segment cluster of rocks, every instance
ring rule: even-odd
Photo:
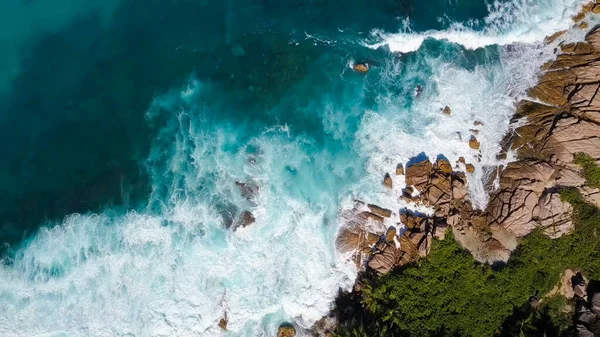
[[[356,201],[354,209],[344,212],[345,228],[338,238],[338,248],[343,251],[353,251],[358,266],[362,268],[362,262],[366,260],[368,268],[380,274],[388,273],[392,268],[404,265],[429,254],[433,238],[443,239],[447,227],[459,214],[474,211],[467,197],[467,181],[464,172],[454,171],[448,159],[440,158],[433,164],[427,159],[407,165],[405,174],[403,165],[399,164],[396,170],[396,175],[405,175],[407,185],[401,197],[407,202],[423,204],[434,208],[434,214],[429,216],[404,209],[396,213],[381,207]],[[386,228],[380,224],[390,223],[395,224],[397,218],[402,229],[398,231],[396,226],[390,226],[385,233],[371,232],[365,228]],[[391,186],[391,177],[388,173],[384,179],[384,185]],[[379,225],[369,225],[369,221]]]
[[[483,210],[474,209],[468,197],[466,173],[454,170],[448,160],[440,157],[434,164],[427,159],[409,162],[406,166],[398,164],[395,175],[404,175],[407,186],[400,197],[406,202],[425,205],[433,209],[433,215],[429,216],[404,210],[397,213],[379,207],[358,202],[344,217],[346,224],[338,239],[338,248],[356,251],[356,263],[383,274],[429,253],[432,238],[442,238],[448,226],[454,231],[456,239],[481,262],[506,261],[517,244],[517,239],[540,227],[547,236],[557,238],[573,230],[572,206],[562,201],[558,193],[560,187],[576,187],[591,202],[600,206],[600,190],[587,186],[578,165],[574,164],[574,154],[585,153],[600,163],[600,99],[597,94],[600,90],[600,28],[595,28],[587,36],[585,42],[562,45],[562,54],[544,67],[545,72],[537,86],[529,90],[529,94],[534,100],[521,101],[513,121],[518,127],[507,138],[505,143],[510,145],[502,151],[513,150],[517,160],[497,169],[498,188],[491,193],[489,205]],[[371,226],[370,222],[401,225],[401,231],[392,226],[385,232],[368,230],[387,226]],[[394,178],[386,173],[382,184],[392,189]],[[460,157],[459,162],[464,170],[472,173],[475,169]],[[479,149],[480,143],[473,135],[468,144],[472,149]],[[590,11],[600,10],[598,5],[591,4]],[[445,107],[442,113],[451,115],[451,108]]]
[[[277,337],[295,337],[296,335],[296,331],[293,325],[289,324],[283,324],[278,327]],[[219,321],[218,325],[222,330],[227,331],[228,320],[226,312],[223,318]]]

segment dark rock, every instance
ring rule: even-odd
[[[381,217],[387,217],[387,218],[391,217],[392,213],[392,211],[388,209],[383,208],[376,205],[370,204],[367,205],[371,212]]]
[[[245,227],[255,222],[255,218],[253,214],[249,211],[244,211],[241,215],[240,219],[238,223],[239,226]]]
[[[396,175],[404,175],[404,168],[402,164],[400,163],[399,163],[396,168]]]
[[[384,177],[384,182],[383,180],[384,186],[385,186],[390,189],[391,189],[393,184],[391,176],[390,177],[389,173],[386,173]]]

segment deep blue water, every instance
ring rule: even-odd
[[[156,128],[145,121],[145,114],[154,96],[183,85],[192,73],[199,79],[209,81],[227,93],[227,109],[211,114],[210,118],[227,120],[233,123],[250,121],[256,129],[280,120],[294,125],[295,132],[308,134],[324,142],[320,118],[311,113],[295,113],[294,108],[327,91],[335,97],[328,76],[341,72],[346,58],[382,60],[388,57],[386,51],[372,51],[357,44],[357,35],[378,28],[395,32],[403,18],[413,17],[415,30],[441,29],[452,22],[483,18],[488,13],[484,1],[384,1],[145,1],[121,0],[109,11],[100,3],[81,13],[76,11],[49,29],[31,30],[24,39],[17,31],[4,30],[5,39],[23,39],[10,51],[18,56],[18,72],[0,79],[5,90],[0,93],[0,154],[3,159],[0,163],[0,241],[14,243],[28,235],[43,221],[55,221],[70,213],[98,210],[107,205],[133,207],[146,200],[149,189],[146,171],[140,164],[146,159]],[[27,12],[37,3],[42,7],[49,1],[35,0],[2,6],[19,8],[17,20],[36,22],[45,18]],[[290,97],[290,88],[310,75],[315,86],[297,94],[276,111],[272,110],[284,97]],[[305,34],[315,35],[324,40],[341,41],[335,44],[313,43]],[[59,11],[70,6],[68,1],[51,4]],[[442,14],[446,19],[440,23],[436,18]],[[234,50],[242,50],[243,56],[236,56]],[[365,105],[373,105],[366,96]]]

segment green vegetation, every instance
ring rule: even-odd
[[[588,183],[591,187],[600,188],[600,167],[596,163],[594,159],[588,155],[584,153],[579,153],[575,155],[574,160],[575,164],[582,166],[582,173]]]
[[[579,268],[590,279],[600,279],[600,214],[597,208],[587,203],[577,189],[562,189],[561,199],[572,204],[574,210],[575,232],[553,241],[537,230],[525,238],[507,264],[496,268],[476,262],[471,255],[456,243],[451,233],[442,241],[435,241],[430,254],[427,258],[396,272],[374,280],[365,286],[361,298],[356,300],[356,309],[349,318],[342,315],[338,336],[411,336],[415,337],[436,336],[566,336],[572,317],[563,312],[566,302],[563,298],[544,299],[541,306],[533,310],[527,308],[530,298],[537,290],[542,295],[552,289],[566,268]],[[578,155],[577,160],[591,184],[600,183],[600,168],[583,155]]]

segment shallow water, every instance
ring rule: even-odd
[[[396,199],[404,181],[394,176],[394,190],[386,191],[380,183],[385,172],[393,172],[397,164],[423,152],[432,158],[442,153],[453,162],[461,155],[478,168],[470,180],[470,196],[480,208],[487,202],[483,183],[488,167],[497,163],[496,156],[515,104],[535,82],[540,64],[553,57],[553,47],[541,44],[545,35],[571,26],[569,19],[582,3],[574,0],[556,0],[486,3],[479,1],[435,1],[426,5],[416,1],[175,1],[166,6],[163,1],[63,2],[36,0],[4,3],[1,44],[6,51],[0,70],[0,144],[3,160],[0,164],[0,220],[6,255],[0,273],[0,333],[5,336],[214,336],[222,333],[216,324],[227,313],[229,336],[274,336],[280,323],[291,322],[306,329],[327,312],[339,288],[350,289],[357,274],[353,263],[336,252],[333,243],[340,226],[337,214],[356,197],[393,209],[406,206]],[[481,154],[467,147],[474,121],[480,121]],[[354,62],[367,60],[374,65],[368,75],[355,74],[350,67]],[[245,210],[253,213],[257,222],[244,228],[235,228]],[[235,182],[254,188],[250,199]],[[446,104],[453,109],[450,117],[439,113]],[[418,84],[425,89],[419,97],[413,95]]]

